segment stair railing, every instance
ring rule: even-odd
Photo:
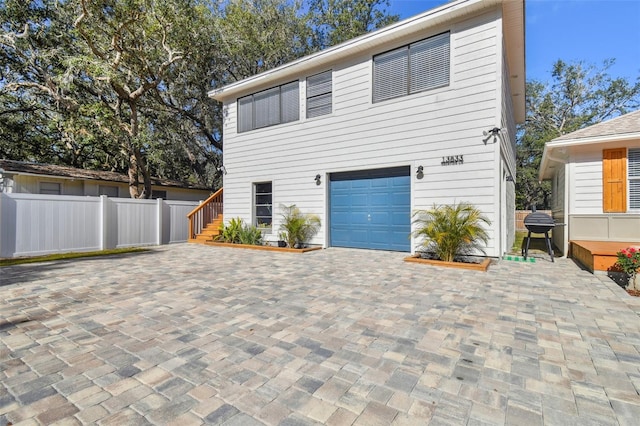
[[[189,222],[188,237],[189,241],[195,240],[196,236],[201,233],[206,225],[214,221],[217,217],[223,213],[223,188],[221,188],[213,194],[187,215]]]

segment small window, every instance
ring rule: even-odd
[[[629,205],[630,209],[640,209],[640,149],[629,149],[628,154],[628,171],[629,193]]]
[[[54,195],[61,195],[61,185],[60,183],[50,182],[40,182],[39,189],[39,194]]]
[[[299,120],[299,84],[297,80],[280,86],[275,87],[241,98],[237,99],[237,129],[239,133],[270,126]]]
[[[272,213],[272,182],[254,183],[254,188],[255,198],[254,202],[255,208],[254,212],[255,214],[255,226],[260,227],[271,227],[273,218]]]
[[[332,113],[332,71],[330,70],[325,72],[311,76],[307,78],[307,92],[306,96],[307,102],[307,119]]]
[[[152,194],[151,197],[152,199],[156,199],[160,198],[166,200],[167,198],[167,191],[165,190],[152,190]]]
[[[373,57],[373,103],[445,86],[449,85],[450,67],[450,33],[447,32]]]
[[[99,185],[98,188],[98,195],[105,195],[109,197],[112,197],[117,198],[119,194],[118,187],[116,186],[103,185]]]

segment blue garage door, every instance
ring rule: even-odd
[[[400,167],[396,168],[332,174],[330,178],[330,246],[402,251],[410,251],[410,167]]]

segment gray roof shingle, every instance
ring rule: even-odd
[[[585,139],[614,136],[621,136],[627,134],[640,133],[640,110],[638,110],[615,118],[569,133],[552,140],[551,142]]]

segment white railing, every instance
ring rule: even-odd
[[[117,198],[26,194],[13,194],[0,193],[0,257],[7,257],[29,256],[61,252],[98,250],[123,247],[156,245],[188,241],[188,222],[184,217],[199,204],[191,201],[143,200]]]

